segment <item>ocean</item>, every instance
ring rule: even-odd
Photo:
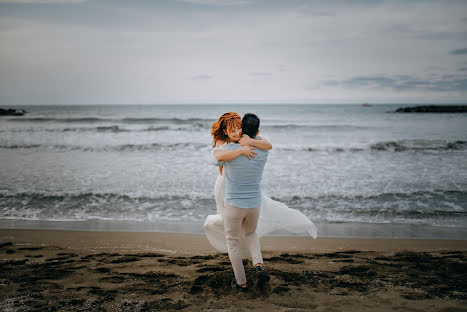
[[[257,114],[261,118],[260,134],[268,138],[273,144],[263,178],[263,191],[273,198],[301,211],[317,225],[320,237],[394,237],[467,239],[467,114],[393,113],[397,108],[410,105],[374,105],[370,107],[359,105],[170,105],[20,106],[28,112],[24,117],[0,116],[0,228],[42,228],[84,230],[148,231],[167,231],[202,234],[202,225],[206,216],[216,212],[213,191],[218,169],[211,162],[212,138],[210,134],[211,125],[223,112],[234,111],[242,115],[249,112]]]

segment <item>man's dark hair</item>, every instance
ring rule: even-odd
[[[243,134],[247,134],[250,138],[255,138],[256,135],[258,131],[260,123],[260,119],[254,114],[250,113],[246,113],[248,114],[245,114],[242,120],[242,130]]]

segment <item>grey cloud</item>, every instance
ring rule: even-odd
[[[355,86],[367,86],[372,85],[389,86],[393,86],[396,82],[396,80],[389,78],[381,76],[376,76],[374,77],[355,77],[344,81],[344,84],[350,86],[350,87]]]
[[[336,12],[331,11],[317,10],[309,8],[305,8],[300,10],[301,13],[317,17],[334,17],[336,16]]]
[[[304,5],[297,8],[300,15],[308,16],[321,17],[334,17],[336,16],[336,12],[331,10],[323,9],[317,9],[313,6],[309,5]]]
[[[176,0],[176,2],[186,3],[198,5],[203,5],[222,6],[235,6],[246,5],[251,4],[251,1],[245,0]]]
[[[273,74],[269,72],[251,72],[247,75],[252,76],[270,76]]]
[[[467,89],[467,79],[465,78],[463,79],[455,79],[448,81],[450,80],[441,80],[431,84],[427,89],[431,91],[441,91],[439,92],[448,91],[466,91]]]
[[[406,75],[399,75],[394,78],[390,78],[385,76],[378,76],[356,77],[341,81],[331,80],[322,82],[323,85],[328,86],[342,86],[348,88],[368,87],[373,88],[382,88],[380,89],[388,88],[397,91],[402,91],[420,89],[439,92],[456,91],[467,91],[467,78],[461,76],[451,75],[445,75],[440,79],[425,80]]]
[[[15,4],[68,4],[83,3],[89,1],[87,0],[0,0],[0,3]]]
[[[466,32],[457,28],[453,27],[440,28],[435,25],[426,24],[422,25],[417,24],[413,22],[410,23],[406,22],[406,23],[387,25],[389,26],[383,26],[382,31],[389,33],[398,37],[402,37],[415,39],[432,40],[457,40],[462,42],[467,40],[467,36]]]
[[[467,40],[467,36],[466,32],[462,31],[446,31],[444,32],[422,33],[418,35],[414,35],[413,37],[416,38],[430,40],[456,40],[463,41]]]
[[[450,54],[458,55],[467,54],[467,48],[461,48],[463,49],[458,49],[450,51]]]
[[[322,84],[326,86],[337,86],[341,83],[339,81],[333,80],[326,80],[328,81],[323,81]]]
[[[445,67],[434,65],[430,65],[425,68],[425,71],[444,71],[448,69]]]
[[[316,16],[331,17],[335,17],[336,15],[336,13],[331,11],[320,11],[312,10],[311,13],[312,16]]]
[[[203,74],[199,74],[201,75],[197,75],[193,77],[193,79],[198,80],[208,80],[213,78],[213,76],[211,75]]]

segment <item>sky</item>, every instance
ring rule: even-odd
[[[371,1],[239,0],[164,0],[157,1],[126,0],[0,0],[0,105],[71,104],[291,103],[467,103],[467,1],[419,1],[375,0]]]

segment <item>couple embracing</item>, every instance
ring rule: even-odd
[[[242,259],[251,256],[258,280],[257,287],[265,289],[270,278],[263,267],[263,260],[259,240],[259,236],[270,235],[274,233],[316,237],[317,231],[315,226],[307,217],[297,210],[291,209],[284,204],[273,200],[262,194],[261,183],[264,169],[268,156],[268,152],[272,147],[271,143],[263,137],[258,136],[260,121],[255,114],[245,114],[243,121],[237,113],[230,112],[222,115],[212,126],[212,134],[214,142],[213,154],[215,159],[214,163],[219,166],[219,175],[216,181],[215,190],[215,197],[217,209],[217,214],[208,216],[203,227],[210,243],[219,251],[228,253],[233,269],[235,277],[231,284],[232,288],[243,290],[247,290],[247,282]]]

